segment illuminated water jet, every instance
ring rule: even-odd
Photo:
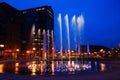
[[[54,38],[54,34],[52,29],[51,33],[52,39],[52,58],[54,61],[54,54],[55,56],[54,52],[55,54],[55,48],[54,44],[55,46]]]
[[[44,29],[43,32],[43,51],[44,55],[43,56],[43,60],[46,60],[46,55],[47,57],[46,50],[46,33]]]
[[[61,59],[63,55],[62,50],[62,18],[60,13],[58,16],[58,21],[60,29],[60,53]]]
[[[70,39],[69,26],[69,21],[68,14],[66,14],[65,17],[65,21],[67,32],[67,37],[68,45],[68,49],[69,59],[70,61]]]

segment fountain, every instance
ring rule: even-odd
[[[91,54],[90,53],[90,46],[88,41],[87,43],[87,53]]]
[[[37,53],[39,57],[40,55],[40,51],[41,53],[40,48],[41,48],[40,44],[41,34],[41,29],[38,29],[37,36]],[[41,59],[41,57],[38,58]]]
[[[107,70],[110,69],[110,66],[103,63],[102,63],[95,61],[82,61],[84,62],[78,61],[69,61],[71,62],[66,61],[62,61],[63,64],[61,64],[61,61],[40,61],[40,63],[37,62],[39,61],[32,61],[28,62],[20,62],[5,64],[0,64],[1,69],[0,73],[7,73],[7,72],[15,74],[29,75],[33,75],[31,76],[36,75],[34,76],[39,75],[37,76],[42,75],[42,76],[45,75],[63,75],[63,76],[71,74],[78,74],[94,72],[102,71],[102,72]]]
[[[43,53],[44,57],[43,55],[43,60],[46,60],[47,56],[46,49],[46,33],[44,29],[43,31],[43,51],[44,55]]]
[[[54,60],[54,51],[55,49],[54,46],[55,48],[54,44],[55,46],[54,39],[54,34],[53,30],[48,30],[50,29],[45,30],[47,29],[42,29],[38,28],[36,31],[35,26],[35,24],[33,24],[31,31],[30,41],[29,45],[30,43],[29,47],[30,45],[32,49],[32,54],[34,55],[33,58],[39,58],[39,60],[46,60],[50,59]]]
[[[52,60],[54,60],[54,57],[55,53],[54,55],[55,50],[55,46],[54,37],[53,29],[51,32],[52,40]]]
[[[30,41],[29,45],[30,47],[28,48],[32,48],[33,52],[33,56],[35,56],[35,51],[36,47],[35,49],[35,44],[33,44],[35,36],[35,24],[33,24],[32,27],[30,37]]]
[[[67,44],[67,49],[64,50],[68,50],[67,51],[69,55],[69,61],[71,57],[70,48],[70,28],[69,30],[70,26],[74,27],[73,28],[74,32],[74,36],[75,50],[77,50],[76,55],[79,53],[80,55],[80,44],[82,44],[82,34],[83,36],[82,32],[83,34],[82,30],[85,22],[84,19],[83,15],[81,15],[77,17],[76,16],[75,14],[72,18],[72,24],[73,25],[69,25],[69,18],[67,13],[64,17],[65,19],[65,23],[67,34],[66,32],[67,37],[66,35],[67,39],[67,42],[66,40]],[[62,48],[63,44],[62,46],[62,17],[60,13],[58,16],[58,21],[60,29],[60,54],[62,54],[61,57],[63,55],[62,52],[63,54],[62,50],[63,52]]]
[[[70,31],[69,18],[67,13],[64,17],[65,19],[65,21],[67,34],[67,42],[69,58],[67,61],[63,60],[63,53],[62,36],[62,17],[60,13],[58,16],[58,20],[60,31],[60,62],[59,60],[55,60],[55,45],[54,34],[53,30],[39,29],[36,31],[38,31],[36,34],[35,24],[33,24],[31,34],[31,41],[32,49],[34,50],[33,54],[37,54],[35,53],[39,52],[37,53],[41,54],[41,59],[32,59],[33,60],[27,61],[20,61],[8,64],[0,64],[0,69],[1,67],[0,73],[5,73],[10,72],[16,74],[21,74],[38,75],[63,75],[74,74],[78,74],[88,72],[105,71],[110,68],[109,66],[103,63],[102,63],[95,61],[89,61],[79,60],[76,58],[81,58],[77,55],[81,54],[80,47],[81,44],[79,40],[78,39],[78,35],[80,35],[80,31],[82,27],[84,24],[84,20],[83,15],[76,17],[76,15],[75,14],[72,18],[72,26],[73,26],[75,31],[78,30],[79,30],[79,32],[75,32],[74,37],[75,46],[75,50],[77,50],[75,54],[77,54],[75,58],[77,59],[75,60],[73,60],[71,59],[72,55],[70,49],[71,49],[70,44]],[[87,53],[90,53],[89,43],[87,43]],[[42,38],[41,42],[42,40],[42,48],[39,44],[41,44],[40,39]],[[36,46],[36,44],[37,44],[39,46]],[[50,58],[52,55],[52,59]],[[38,42],[36,43],[35,42],[35,41]],[[40,56],[39,54],[39,58],[40,58]],[[34,43],[32,43],[33,41]]]
[[[58,16],[58,21],[60,29],[60,54],[61,60],[63,55],[62,50],[63,52],[62,47],[62,18],[60,13]]]
[[[70,61],[70,39],[69,26],[69,21],[68,14],[65,15],[65,20],[67,31],[67,37],[68,45],[68,49],[69,59]]]
[[[74,50],[78,49],[77,48],[77,38],[76,40],[77,36],[77,31],[76,33],[77,27],[76,28],[77,25],[76,20],[76,16],[75,14],[72,18],[72,25],[74,32],[74,40],[75,46]]]

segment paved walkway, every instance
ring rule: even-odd
[[[0,74],[0,80],[120,80],[120,61],[103,61],[108,64],[112,67],[111,69],[104,72],[97,72],[85,73],[74,75],[68,75],[62,76],[64,75],[60,76],[38,76],[40,75],[36,76],[24,75],[19,75],[4,73],[6,74]],[[3,61],[6,62],[8,61]]]

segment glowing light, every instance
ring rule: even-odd
[[[35,62],[34,60],[29,66],[28,64],[28,70],[29,68],[32,72],[32,75],[36,75],[36,72],[38,67],[36,63]]]
[[[17,49],[15,50],[18,52],[21,50]]]
[[[3,70],[4,64],[0,64],[0,73],[1,73],[5,72]]]
[[[18,67],[19,65],[19,63],[15,63],[15,66]]]
[[[45,51],[44,55],[44,59],[46,59],[47,56]]]
[[[4,46],[4,44],[0,44],[0,47],[3,48]]]
[[[106,65],[102,63],[100,64],[101,66],[101,71],[105,71],[106,69]]]
[[[53,50],[54,50],[53,46],[52,49]]]
[[[72,50],[71,52],[73,53],[75,51]]]
[[[44,70],[43,67],[44,69],[43,65],[43,61],[41,61],[40,66],[41,73],[45,72],[44,71]]]
[[[52,73],[54,76],[54,61],[52,61]]]
[[[104,50],[102,49],[99,51],[102,52]]]
[[[19,68],[19,63],[15,63],[15,73],[17,74],[19,70],[19,69],[18,66]]]
[[[28,54],[32,51],[27,50],[26,53],[28,53]]]
[[[43,50],[43,48],[40,49]]]
[[[33,48],[34,52],[36,49],[34,46]]]

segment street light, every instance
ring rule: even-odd
[[[0,50],[1,54],[0,55],[2,55],[3,51],[2,51],[4,47],[4,44],[0,44]]]
[[[0,48],[4,48],[4,44],[0,44]]]
[[[17,49],[15,50],[18,52],[21,50]]]
[[[33,51],[37,50],[35,49],[37,48],[33,47]]]
[[[35,47],[31,48],[33,49],[34,57],[37,55],[35,53],[36,49]]]

